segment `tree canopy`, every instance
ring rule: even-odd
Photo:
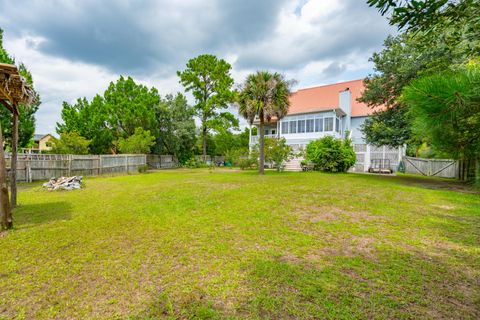
[[[158,93],[157,89],[138,84],[130,77],[120,77],[117,81],[110,84],[102,96],[97,94],[90,102],[85,98],[80,98],[73,104],[63,102],[62,117],[63,123],[57,123],[57,133],[76,132],[90,141],[89,152],[93,154],[99,154],[120,152],[136,153],[140,150],[161,154],[170,154],[176,156],[182,163],[192,156],[196,139],[195,132],[194,109],[188,105],[185,96],[179,93],[175,95],[166,95],[163,99]],[[138,137],[143,137],[147,141],[151,141],[143,134],[148,131],[153,138],[153,145],[147,142],[148,148],[144,147]],[[143,131],[139,134],[139,128]]]
[[[414,133],[427,139],[434,148],[441,150],[449,156],[458,159],[474,159],[480,157],[480,66],[475,64],[459,70],[453,71],[449,70],[415,80],[403,89],[402,100],[409,108],[409,114],[412,118]]]
[[[230,74],[231,66],[228,62],[213,55],[208,54],[204,54],[189,60],[185,70],[177,72],[181,83],[187,92],[191,92],[195,100],[194,109],[201,122],[202,148],[202,152],[204,156],[207,154],[207,135],[210,130],[226,129],[238,126],[238,120],[230,113],[225,111],[230,103],[233,101],[233,96],[232,88],[234,81]]]
[[[370,60],[375,63],[374,73],[365,80],[366,88],[360,100],[372,107],[383,105],[386,109],[374,113],[372,117],[365,122],[363,129],[367,142],[376,145],[387,145],[395,147],[405,144],[412,146],[419,146],[424,142],[416,135],[412,135],[411,121],[406,117],[408,109],[399,98],[404,87],[416,79],[424,76],[428,76],[446,70],[454,70],[460,68],[468,61],[478,55],[480,47],[480,39],[477,35],[480,30],[480,21],[478,16],[472,8],[479,8],[478,1],[474,3],[468,0],[462,1],[442,1],[417,1],[370,0],[369,4],[378,8],[382,14],[392,14],[390,21],[404,30],[396,37],[389,36],[385,41],[383,51],[374,54]],[[472,7],[468,6],[471,2]]]

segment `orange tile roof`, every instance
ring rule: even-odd
[[[306,113],[320,111],[325,111],[339,108],[339,93],[349,88],[352,94],[352,116],[365,116],[371,114],[374,110],[363,103],[357,101],[364,89],[364,85],[363,78],[359,80],[355,80],[333,84],[301,89],[293,93],[290,97],[290,105],[288,114],[293,114]]]

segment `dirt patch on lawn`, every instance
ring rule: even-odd
[[[378,221],[387,219],[383,216],[374,215],[367,211],[356,210],[354,207],[344,208],[336,206],[302,206],[296,207],[291,213],[296,216],[303,221],[308,221],[313,223],[320,222],[332,222],[344,220],[348,222],[358,223],[366,221]]]

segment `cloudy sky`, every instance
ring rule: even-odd
[[[73,102],[78,97],[90,97],[104,91],[110,82],[122,75],[130,75],[143,84],[157,87],[161,94],[182,91],[175,71],[183,69],[188,59],[203,53],[212,53],[232,63],[234,80],[241,82],[248,73],[260,69],[274,70],[284,73],[288,78],[297,80],[297,88],[362,78],[372,71],[372,65],[368,60],[372,53],[380,49],[384,38],[394,31],[375,9],[369,8],[363,0],[158,0],[40,0],[36,1],[0,0],[0,26],[4,31],[4,46],[17,60],[25,63],[33,74],[36,89],[40,94],[43,102],[37,116],[37,133],[54,133],[56,121],[60,121],[61,101]]]

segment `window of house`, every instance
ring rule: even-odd
[[[272,129],[271,131],[271,135],[275,135],[276,133],[276,129]]]
[[[333,131],[333,121],[334,121],[333,117],[326,117],[328,118],[324,118],[324,131],[329,132]]]
[[[306,132],[314,132],[314,119],[307,119],[306,122]]]
[[[297,131],[297,121],[290,121],[290,133],[296,133]]]
[[[336,129],[335,127],[336,131],[336,132],[340,132],[340,122],[339,118],[336,118]]]
[[[315,121],[315,132],[323,132],[323,118],[316,118]]]
[[[304,133],[305,131],[305,120],[298,120],[298,133]]]
[[[282,122],[281,126],[282,134],[288,134],[289,132],[289,122],[287,121],[283,122]]]

